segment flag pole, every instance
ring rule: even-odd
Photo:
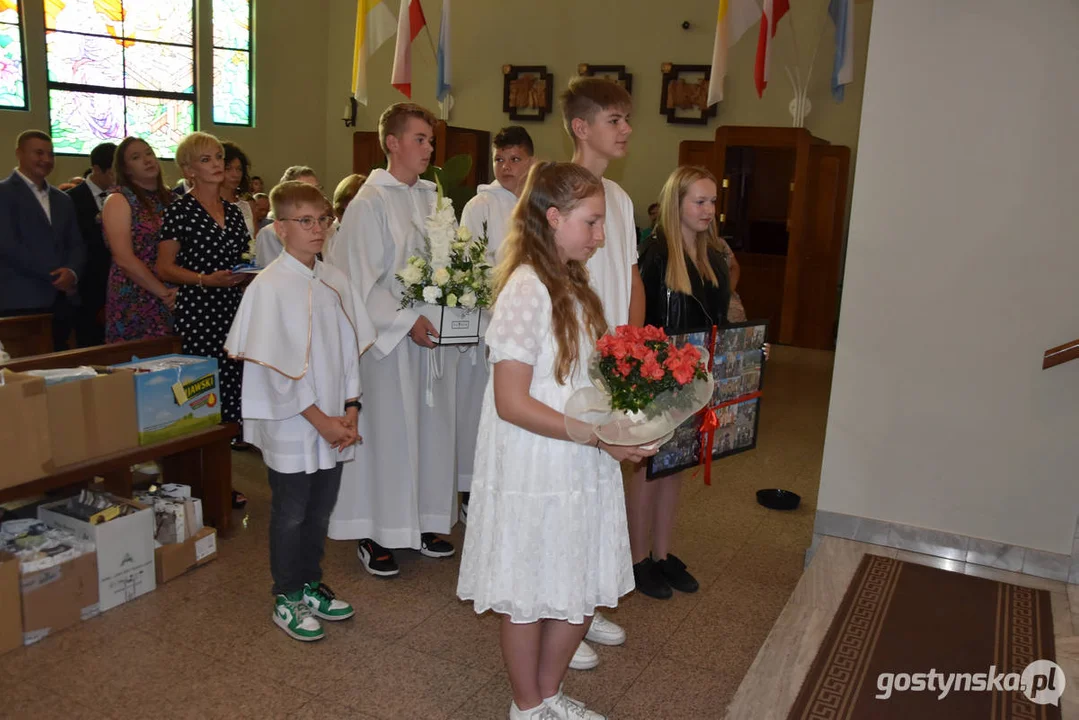
[[[818,55],[820,47],[822,43],[828,19],[828,14],[827,9],[825,9],[818,34],[818,39],[811,58],[806,79],[807,86],[815,66],[815,61]]]
[[[801,56],[793,17],[794,13],[793,8],[786,13],[789,18],[789,23],[791,26],[791,33],[793,50],[795,57],[795,65],[796,69],[800,69],[801,65]]]
[[[435,47],[429,28],[429,22],[426,22],[426,12],[424,12],[425,23],[424,24],[424,32],[425,32],[429,42],[429,46],[431,50],[433,59],[437,62],[437,53]],[[422,11],[422,4],[421,0],[416,0],[417,3]]]

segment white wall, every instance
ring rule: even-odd
[[[1040,367],[1043,350],[1079,337],[1079,154],[1078,5],[1072,0],[884,0],[874,3],[837,354],[818,508],[936,529],[1070,555],[1079,504],[1079,361],[1043,372]]]

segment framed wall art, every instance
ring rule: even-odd
[[[707,124],[709,119],[716,116],[718,105],[708,106],[707,101],[711,70],[711,65],[683,65],[664,63],[661,67],[663,73],[660,106],[660,113],[666,116],[668,124]]]
[[[510,119],[516,121],[542,121],[553,108],[553,76],[547,70],[546,66],[525,66],[503,65],[504,78],[503,111],[509,114]]]

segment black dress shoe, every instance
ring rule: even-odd
[[[671,588],[663,577],[654,561],[649,557],[633,565],[636,589],[643,594],[653,598],[662,600],[669,599],[673,594]]]
[[[671,587],[685,593],[693,593],[699,589],[699,583],[686,569],[686,565],[675,556],[668,553],[667,558],[655,562],[655,566],[666,582]]]

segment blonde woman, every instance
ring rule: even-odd
[[[656,231],[643,248],[638,266],[645,286],[646,305],[645,323],[663,327],[671,334],[725,325],[731,296],[729,271],[722,241],[718,238],[715,224],[717,189],[715,177],[705,168],[685,166],[675,169],[661,191]],[[647,482],[643,467],[635,472],[627,505],[636,588],[652,598],[665,599],[672,597],[672,588],[689,593],[698,590],[698,583],[678,558],[668,551],[676,515],[681,479],[678,474]]]
[[[176,148],[176,161],[191,190],[165,209],[157,261],[155,269],[160,279],[180,286],[175,311],[175,329],[182,339],[182,353],[217,358],[219,366],[222,421],[241,423],[242,362],[229,359],[223,344],[243,295],[242,284],[252,276],[230,272],[231,268],[241,263],[249,244],[249,235],[243,214],[237,205],[222,199],[220,189],[225,177],[225,149],[215,136],[196,131],[185,137]],[[234,449],[248,449],[240,434],[233,442]],[[234,504],[247,501],[234,496]]]

